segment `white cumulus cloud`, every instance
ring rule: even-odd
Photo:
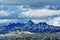
[[[8,16],[12,13],[14,12],[12,11],[10,11],[0,10],[0,16]]]
[[[18,21],[17,19],[0,19],[0,23],[14,23]]]
[[[59,15],[60,14],[60,10],[55,10],[43,9],[38,9],[34,10],[32,9],[27,10],[29,11],[22,12],[21,16],[22,15],[24,17],[44,17],[42,16],[46,17],[44,16],[50,16]]]
[[[48,21],[49,24],[56,26],[60,26],[60,17],[56,17],[58,18],[55,18],[51,20]]]

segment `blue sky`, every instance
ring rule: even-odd
[[[59,22],[60,18],[60,0],[0,0],[0,22],[3,23],[10,23],[15,22],[13,23],[20,22],[28,22],[26,21],[31,20],[36,23],[41,22],[47,22],[48,24],[59,25],[60,27],[60,20]]]

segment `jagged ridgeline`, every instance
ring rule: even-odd
[[[7,32],[19,30],[19,31],[23,31],[36,32],[38,33],[43,32],[59,32],[60,31],[60,27],[58,26],[49,25],[45,22],[41,22],[37,24],[31,21],[31,20],[26,23],[11,23],[7,25],[2,26],[0,32],[0,34],[9,33]]]

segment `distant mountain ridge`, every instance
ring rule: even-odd
[[[29,21],[26,23],[11,23],[7,25],[5,25],[1,27],[0,26],[1,31],[0,29],[0,34],[6,33],[12,31],[17,31],[15,30],[23,31],[36,32],[38,33],[43,32],[60,32],[60,27],[58,26],[49,25],[45,22],[41,22],[37,24],[36,24],[30,20],[31,21]]]

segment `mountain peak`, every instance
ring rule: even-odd
[[[28,23],[35,23],[31,20],[29,20]]]
[[[41,23],[37,23],[40,24],[47,25],[47,23],[45,22],[39,22]]]
[[[30,22],[32,22],[32,20],[27,21]]]

